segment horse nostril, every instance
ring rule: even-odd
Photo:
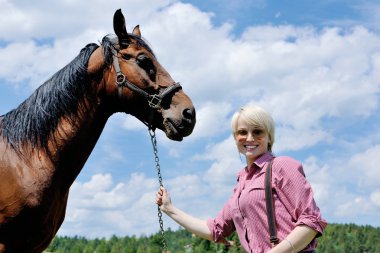
[[[188,109],[183,110],[183,113],[182,113],[185,118],[188,119],[192,120],[194,118],[194,114],[193,110],[186,108]]]
[[[187,108],[182,111],[183,118],[181,122],[178,127],[183,136],[187,136],[191,134],[195,125],[196,119],[196,113],[194,108],[191,109]]]

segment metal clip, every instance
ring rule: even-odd
[[[116,77],[116,84],[119,86],[121,86],[125,83],[126,79],[125,75],[121,73],[118,73]]]

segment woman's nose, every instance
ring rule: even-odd
[[[255,140],[253,134],[249,132],[247,135],[247,141],[254,141]]]

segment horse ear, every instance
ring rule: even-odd
[[[141,32],[138,24],[136,27],[135,25],[135,29],[134,27],[132,34],[137,35],[135,36],[141,37]]]
[[[114,13],[113,24],[114,30],[118,38],[120,46],[122,47],[124,43],[129,43],[130,40],[126,28],[124,15],[122,14],[121,9],[119,9]]]

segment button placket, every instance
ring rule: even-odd
[[[243,191],[245,190],[246,181],[245,177],[243,180],[242,177],[241,177],[239,181],[239,192],[237,200],[237,206],[239,211],[242,218],[242,225],[244,230],[246,243],[249,246],[247,247],[251,247],[249,245],[248,231],[247,226],[247,220],[243,212],[242,211],[240,204],[240,198]]]

